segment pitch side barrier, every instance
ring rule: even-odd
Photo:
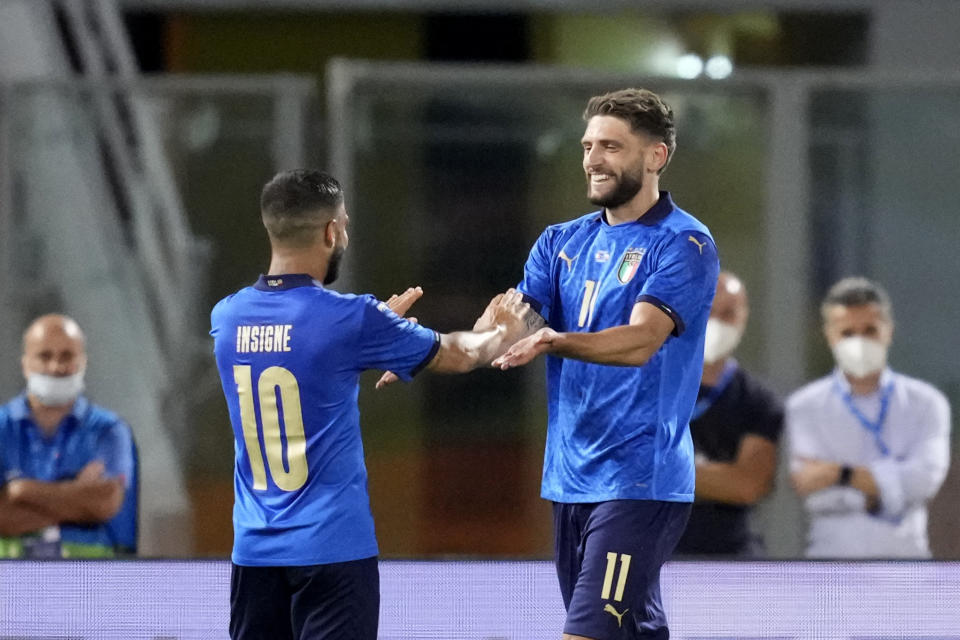
[[[849,639],[960,638],[960,562],[712,562],[684,561],[670,563],[664,568],[662,584],[673,637],[680,639]],[[0,561],[0,637],[37,640],[54,638],[195,640],[227,638],[230,563],[226,561]],[[380,640],[556,640],[565,616],[552,564],[544,561],[423,561],[389,560],[381,562]]]

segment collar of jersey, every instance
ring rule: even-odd
[[[850,382],[839,367],[835,367],[833,374],[837,385],[843,394],[852,394],[852,388]],[[876,394],[885,387],[893,382],[894,372],[887,365],[882,372],[879,381],[877,390],[867,396],[871,396]]]
[[[322,287],[321,283],[308,274],[293,274],[265,275],[261,274],[253,288],[264,291],[281,291],[299,287],[310,286]]]
[[[29,404],[26,393],[27,392],[23,392],[10,402],[10,416],[15,420],[21,421],[24,420],[32,420]],[[84,395],[80,395],[76,400],[71,410],[67,415],[78,421],[82,419],[89,406],[89,402]]]
[[[657,224],[663,220],[672,212],[675,207],[669,192],[660,190],[659,193],[659,199],[645,214],[633,222],[616,225],[610,225],[606,221],[603,210],[598,212],[597,219],[609,230],[615,229],[621,227],[629,227],[633,224],[641,224],[647,226],[652,226]]]

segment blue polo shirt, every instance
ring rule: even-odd
[[[71,411],[63,420],[52,437],[48,438],[32,419],[26,395],[22,394],[0,407],[0,487],[17,478],[27,478],[48,482],[55,482],[72,479],[91,461],[98,460],[104,464],[107,476],[123,475],[126,481],[127,498],[125,504],[135,498],[133,490],[135,468],[132,436],[128,425],[115,414],[92,404],[83,395],[77,399]],[[125,543],[123,532],[130,517],[122,508],[115,518],[107,523],[95,525],[60,523],[60,537],[64,556],[97,556],[112,555],[115,549]],[[0,539],[0,549],[8,555],[20,555],[23,549],[14,539]]]
[[[517,286],[553,329],[562,332],[593,332],[628,324],[634,305],[644,301],[654,305],[674,320],[675,331],[643,367],[609,366],[547,356],[548,426],[541,496],[557,502],[583,503],[622,499],[635,499],[692,502],[694,495],[693,449],[688,424],[697,396],[702,369],[705,328],[719,272],[718,251],[706,226],[674,204],[668,192],[661,192],[658,202],[637,221],[611,226],[601,210],[546,229],[533,247],[525,267],[524,280]]]

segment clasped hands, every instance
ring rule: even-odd
[[[524,337],[525,327],[529,326],[530,314],[534,313],[523,299],[522,293],[512,288],[493,297],[475,322],[472,331],[477,334],[502,329],[508,336]],[[541,334],[542,330],[533,335],[517,340],[508,350],[493,361],[492,366],[505,370],[515,366],[520,366],[530,361],[544,349],[538,349],[538,343],[530,340]],[[401,294],[394,294],[386,302],[387,307],[399,315],[403,317],[416,301],[422,297],[424,291],[419,286],[409,288]],[[376,388],[379,389],[398,380],[394,373],[386,371],[376,383]],[[410,322],[418,322],[416,317],[407,317]]]

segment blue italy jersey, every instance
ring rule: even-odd
[[[92,404],[81,395],[52,436],[47,437],[33,420],[26,395],[22,394],[0,408],[0,487],[16,478],[27,478],[47,482],[71,481],[89,463],[96,460],[102,462],[108,477],[124,476],[127,495],[124,505],[135,500],[135,467],[132,435],[128,425],[114,413]],[[60,523],[60,538],[62,557],[99,556],[112,555],[121,548],[134,545],[119,530],[133,530],[136,514],[123,509],[111,520],[102,524],[79,524]],[[22,544],[15,544],[16,552],[9,555],[20,555]]]
[[[547,356],[548,428],[541,496],[557,502],[594,502],[618,499],[644,499],[691,502],[694,496],[693,448],[688,425],[700,385],[705,327],[720,270],[716,248],[708,229],[693,217],[675,206],[667,192],[661,192],[658,203],[636,222],[610,226],[600,211],[546,229],[533,248],[525,266],[524,279],[518,287],[553,329],[562,332],[593,332],[628,324],[634,304],[645,301],[658,307],[675,322],[675,331],[643,367],[618,367]]]
[[[359,374],[366,369],[390,370],[406,381],[431,360],[439,346],[439,334],[401,318],[371,296],[342,295],[325,289],[308,275],[261,276],[257,283],[223,299],[213,309],[211,318],[215,355],[235,436],[234,563],[245,566],[304,566],[368,558],[378,553],[369,501],[358,410]]]

